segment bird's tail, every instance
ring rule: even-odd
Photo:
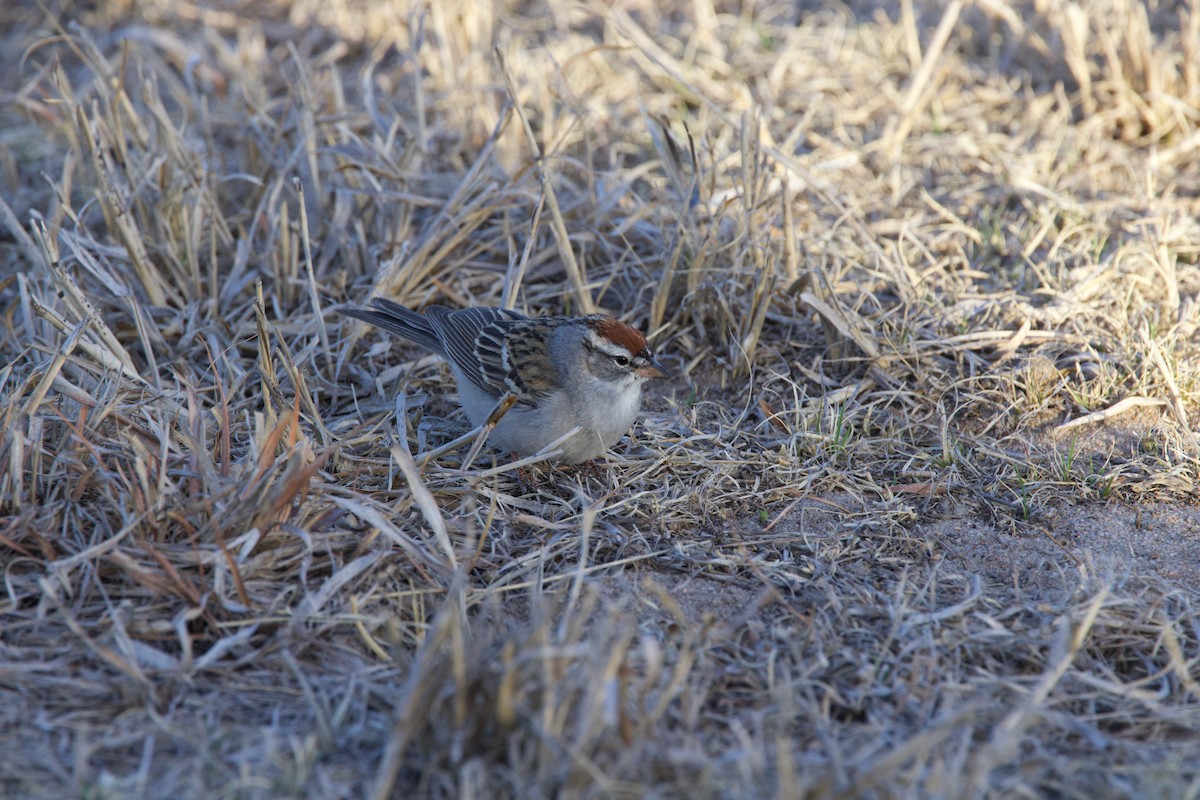
[[[428,320],[422,315],[385,298],[375,297],[370,302],[372,307],[352,307],[341,309],[341,313],[377,326],[400,336],[436,354],[444,356],[442,344]]]

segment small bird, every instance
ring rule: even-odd
[[[474,426],[483,425],[502,398],[511,393],[517,400],[491,431],[489,442],[521,456],[537,453],[576,427],[580,430],[560,445],[560,462],[575,464],[594,459],[620,439],[630,428],[639,410],[644,382],[650,379],[669,377],[638,330],[618,320],[604,315],[529,317],[507,309],[477,306],[455,310],[432,304],[421,314],[378,296],[368,307],[348,307],[341,312],[395,333],[446,359],[454,372],[461,404]]]

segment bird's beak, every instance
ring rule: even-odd
[[[664,378],[668,378],[672,377],[670,372],[656,359],[652,358],[648,365],[638,368],[636,371],[639,376],[647,379]]]

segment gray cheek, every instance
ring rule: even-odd
[[[594,355],[588,361],[589,370],[595,378],[608,382],[615,382],[619,380],[623,372],[609,357]]]

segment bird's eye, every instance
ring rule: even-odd
[[[619,355],[614,357],[615,362],[622,367],[627,367],[631,362],[630,358],[623,355]]]

